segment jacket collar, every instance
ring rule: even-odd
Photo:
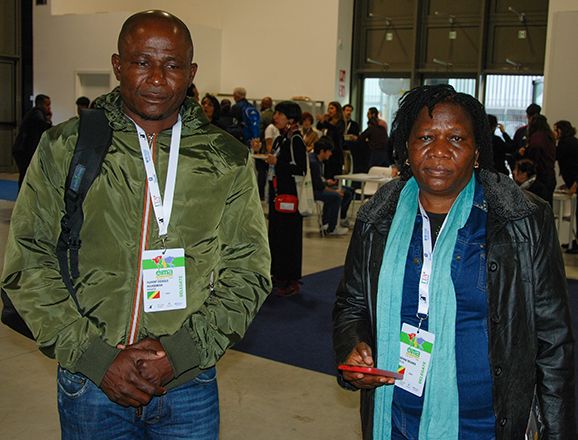
[[[122,100],[119,87],[117,87],[109,93],[98,97],[95,104],[96,108],[101,108],[105,110],[107,117],[112,128],[116,131],[134,131],[134,124],[122,110]],[[209,122],[201,108],[192,98],[186,98],[182,105],[180,110],[183,126],[182,135],[189,135],[208,125]]]
[[[487,204],[488,212],[505,221],[517,220],[528,216],[538,208],[524,193],[512,179],[498,173],[485,170],[482,170],[476,173],[477,180],[483,186],[485,199]],[[378,191],[359,211],[358,220],[374,227],[380,232],[385,232],[395,212],[401,191],[407,181],[395,180],[383,186]]]

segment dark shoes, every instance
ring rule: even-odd
[[[567,250],[565,252],[568,254],[578,254],[578,243],[575,241],[577,240],[573,240],[571,244],[572,245],[567,246]]]
[[[273,293],[278,296],[285,297],[296,295],[300,292],[300,284],[298,280],[293,280],[286,282],[280,283],[276,283],[273,289]]]

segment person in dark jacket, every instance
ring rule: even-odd
[[[337,188],[337,182],[332,180],[328,180],[323,177],[324,162],[328,160],[332,155],[333,146],[330,139],[326,137],[323,137],[314,144],[314,151],[309,154],[310,168],[312,183],[314,194],[314,199],[323,202],[323,224],[329,235],[345,235],[348,231],[348,223],[347,214],[349,206],[353,197],[353,189],[348,187]],[[338,216],[341,220],[338,226]]]
[[[43,132],[52,127],[51,99],[47,95],[40,94],[35,97],[35,106],[24,116],[12,150],[13,156],[19,171],[19,178],[18,183],[20,188],[31,160],[35,152]]]
[[[561,189],[574,194],[576,192],[578,184],[578,140],[576,137],[576,128],[572,126],[570,122],[565,120],[559,120],[554,125],[554,134],[557,140],[556,157],[559,167],[561,176],[564,182]],[[566,252],[578,255],[578,243],[574,239]],[[578,204],[575,215],[575,231],[578,231]]]
[[[524,189],[538,196],[544,200],[549,194],[549,192],[545,185],[540,181],[536,179],[536,168],[533,162],[528,159],[522,159],[517,161],[514,167],[513,176],[514,181],[519,185],[521,189]]]
[[[394,380],[391,373],[384,375],[344,372],[337,376],[341,384],[350,390],[360,389],[363,439],[415,438],[440,439],[524,439],[534,395],[541,409],[545,438],[561,440],[575,438],[574,354],[564,268],[551,209],[540,199],[520,190],[513,181],[491,170],[493,161],[488,121],[483,107],[475,98],[455,91],[450,85],[422,86],[403,95],[393,126],[395,149],[401,170],[401,179],[384,185],[359,211],[334,309],[334,345],[337,363],[377,368],[403,373],[403,379]]]
[[[359,135],[358,142],[362,144],[366,143],[369,148],[369,156],[368,169],[374,166],[386,167],[390,165],[392,161],[392,157],[388,149],[388,135],[387,130],[377,117],[368,112],[368,127]]]
[[[302,113],[298,104],[292,101],[282,101],[275,106],[275,112],[273,116],[273,122],[282,134],[276,138],[273,144],[272,153],[267,156],[266,162],[274,167],[274,178],[270,181],[269,192],[269,241],[272,261],[271,272],[273,279],[274,292],[280,296],[290,296],[298,293],[300,289],[299,281],[302,275],[302,254],[303,218],[298,211],[292,212],[285,212],[277,211],[275,199],[278,195],[298,195],[294,176],[304,176],[306,172],[307,161],[306,148],[299,129]]]
[[[525,158],[532,160],[536,166],[537,180],[543,183],[548,190],[548,197],[544,199],[552,205],[553,201],[553,194],[556,187],[555,165],[556,157],[556,147],[554,139],[554,135],[544,115],[536,115],[530,119],[528,130],[528,142],[527,147],[520,149],[521,155]]]
[[[492,146],[495,170],[509,176],[510,172],[506,166],[506,162],[508,157],[513,151],[512,141],[509,136],[504,130],[502,125],[498,123],[497,117],[494,115],[488,115],[490,130],[492,134]],[[503,139],[496,135],[495,136],[495,131],[499,124]]]
[[[332,156],[326,164],[324,172],[327,179],[333,179],[335,175],[343,174],[344,155],[343,150],[344,136],[346,127],[341,104],[335,101],[328,103],[327,113],[323,115],[319,114],[316,117],[318,121],[316,128],[331,139],[334,147]]]

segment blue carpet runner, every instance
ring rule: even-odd
[[[328,374],[335,374],[334,357],[332,347],[332,320],[331,315],[337,287],[342,275],[343,267],[338,267],[303,277],[300,294],[289,297],[281,297],[271,294],[267,299],[246,334],[244,339],[233,348],[236,350],[295,366]]]
[[[10,180],[0,180],[0,199],[3,200],[15,201],[18,191],[18,182]]]

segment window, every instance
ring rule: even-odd
[[[391,127],[391,123],[398,108],[398,101],[405,91],[409,90],[410,86],[410,78],[365,78],[363,84],[362,121],[359,121],[363,131],[367,126],[367,120],[366,116],[367,112],[370,107],[376,107],[380,113],[381,117],[388,123],[388,127]]]
[[[507,133],[512,137],[516,129],[527,123],[525,110],[530,103],[542,104],[543,76],[494,75],[487,75],[486,80],[485,106],[487,113],[495,115],[500,123],[504,125]]]

